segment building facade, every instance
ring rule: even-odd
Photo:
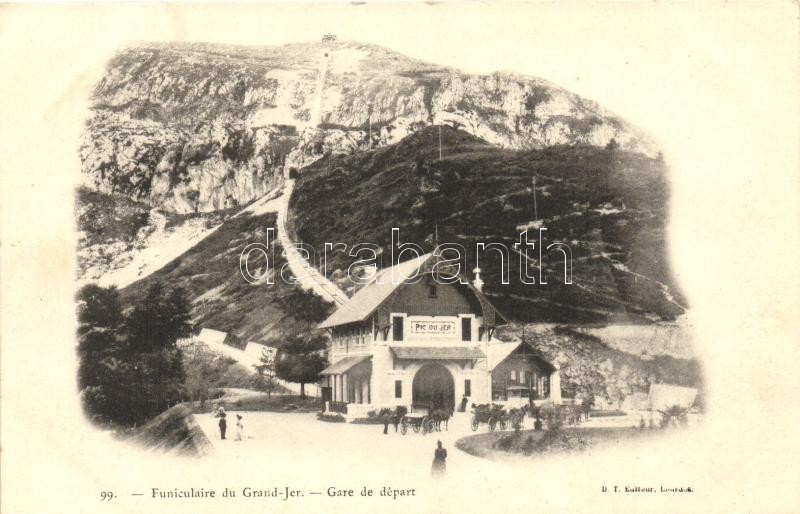
[[[531,347],[521,342],[502,343],[493,339],[495,327],[506,322],[482,293],[479,272],[473,283],[440,284],[434,279],[436,256],[427,254],[379,272],[321,325],[330,332],[329,365],[323,372],[323,396],[326,401],[326,409],[346,414],[348,418],[361,417],[371,410],[404,406],[412,412],[432,408],[457,409],[465,397],[469,404],[490,402],[511,404],[560,402],[560,383],[558,370]]]

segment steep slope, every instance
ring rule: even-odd
[[[540,79],[504,73],[478,76],[408,58],[375,45],[332,41],[273,47],[237,47],[203,44],[147,44],[123,50],[109,64],[92,97],[93,111],[80,150],[84,171],[97,190],[123,194],[135,200],[177,212],[211,211],[251,201],[276,185],[291,168],[299,169],[329,152],[343,154],[395,142],[431,123],[449,123],[499,146],[519,149],[540,148],[561,144],[605,145],[613,138],[624,148],[654,155],[658,151],[644,135],[595,104]]]
[[[233,213],[234,209],[198,214],[181,215],[150,207],[122,196],[102,193],[81,187],[76,194],[78,238],[78,278],[80,282],[96,282],[103,286],[112,285],[123,287],[149,274],[190,248],[216,228]]]
[[[486,290],[499,308],[514,320],[566,322],[643,322],[670,320],[684,312],[685,301],[674,285],[666,259],[665,225],[667,201],[666,170],[662,161],[612,147],[564,146],[540,150],[520,151],[498,148],[467,133],[446,126],[441,129],[442,157],[439,161],[438,127],[426,128],[391,146],[347,156],[329,156],[306,168],[298,178],[290,207],[295,237],[321,251],[325,242],[374,243],[382,247],[382,265],[390,265],[391,228],[399,227],[401,242],[415,242],[427,250],[433,248],[431,237],[438,228],[440,242],[459,243],[466,248],[467,271],[475,266],[476,243],[499,242],[510,249],[510,284],[502,285],[500,252],[486,251],[479,257]],[[572,249],[573,285],[563,284],[563,258],[545,251],[544,268],[548,284],[523,285],[518,278],[520,257],[512,251],[521,231],[528,231],[530,241],[537,241],[537,222],[547,228],[545,244],[563,240]],[[339,277],[355,259],[337,251],[328,257],[328,271]],[[536,263],[526,262],[532,274],[537,275]],[[537,205],[535,209],[532,184],[535,177]],[[538,259],[538,249],[531,255]]]
[[[267,228],[276,227],[276,217],[274,213],[254,215],[245,214],[227,219],[217,230],[180,256],[157,271],[123,289],[120,294],[126,303],[143,296],[151,283],[158,282],[170,286],[180,286],[186,290],[192,303],[192,317],[195,328],[206,327],[231,333],[247,340],[267,341],[314,327],[330,313],[332,305],[322,300],[316,295],[289,284],[277,276],[286,261],[281,255],[282,249],[277,242],[273,243],[274,253],[269,270],[274,279],[274,284],[251,285],[242,276],[240,270],[240,253],[250,243],[267,244]],[[248,269],[256,276],[267,271],[263,255],[255,251],[248,261]]]

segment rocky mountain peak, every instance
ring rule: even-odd
[[[277,185],[292,169],[300,170],[326,153],[347,154],[396,142],[426,126],[444,124],[461,129],[496,146],[517,149],[542,148],[555,145],[584,144],[604,146],[613,139],[624,149],[654,155],[657,149],[639,132],[593,103],[540,79],[505,73],[470,75],[448,67],[425,63],[372,44],[351,41],[329,40],[270,47],[249,47],[195,43],[146,44],[121,50],[108,64],[92,98],[93,112],[80,149],[84,172],[97,190],[123,194],[135,200],[176,212],[211,211],[251,201]]]

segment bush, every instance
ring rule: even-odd
[[[625,416],[626,414],[624,411],[616,409],[618,410],[604,410],[590,411],[590,415],[595,418],[606,417]]]
[[[305,399],[295,395],[275,395],[270,397],[267,393],[255,393],[242,397],[236,397],[230,398],[222,397],[216,400],[207,402],[201,406],[196,406],[196,412],[210,412],[217,407],[222,406],[228,409],[232,406],[242,410],[265,412],[302,412],[307,413],[320,411],[323,405],[319,399],[307,397]]]
[[[494,442],[493,447],[500,450],[506,451],[510,451],[515,445],[519,438],[514,434],[503,434],[499,439]]]
[[[534,453],[564,453],[584,451],[589,448],[590,444],[584,437],[572,431],[548,430],[543,437],[536,441],[526,442],[527,455]]]
[[[347,420],[340,414],[335,414],[317,413],[317,419],[321,421],[335,423],[343,423]]]
[[[362,418],[357,418],[352,421],[353,424],[373,424],[377,425],[384,424],[388,418],[391,414],[391,410],[383,408],[379,411],[375,410],[368,411],[366,417]]]
[[[660,424],[661,428],[665,428],[671,425],[674,426],[678,424],[685,427],[688,423],[688,419],[687,415],[688,409],[678,405],[674,405],[663,411],[658,411],[662,416]]]
[[[540,410],[541,415],[546,425],[547,431],[557,431],[561,429],[565,422],[564,410],[555,405],[545,405]]]

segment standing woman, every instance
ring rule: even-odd
[[[237,441],[241,441],[245,440],[245,435],[244,430],[243,419],[241,415],[237,414],[236,430],[235,439]]]
[[[446,465],[447,451],[443,447],[440,439],[437,443],[437,448],[435,451],[434,458],[432,463],[431,474],[434,477],[443,476],[446,471]]]

